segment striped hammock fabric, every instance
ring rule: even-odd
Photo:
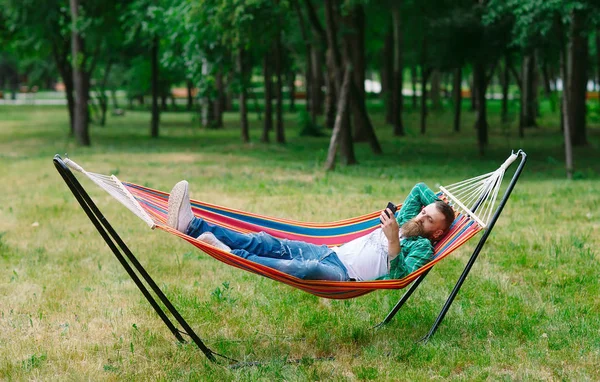
[[[137,202],[151,220],[150,225],[182,238],[214,258],[226,264],[267,277],[323,298],[338,299],[347,299],[357,297],[379,289],[400,289],[405,287],[475,235],[482,229],[481,225],[467,214],[459,213],[448,233],[434,246],[434,258],[423,267],[401,279],[389,280],[359,281],[338,282],[340,281],[302,280],[279,271],[220,250],[210,245],[182,233],[167,226],[166,221],[169,194],[131,183],[119,182]],[[192,208],[195,216],[200,217],[211,223],[244,233],[255,233],[263,231],[278,238],[304,241],[320,245],[337,246],[369,233],[380,226],[379,219],[380,211],[340,221],[328,223],[310,223],[264,216],[199,201],[192,200]]]

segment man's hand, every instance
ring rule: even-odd
[[[388,240],[388,272],[389,270],[389,262],[393,259],[399,254],[400,250],[399,231],[399,227],[394,215],[392,211],[388,207],[386,210],[382,211],[380,216],[381,224],[381,228]]]
[[[399,227],[397,222],[392,211],[388,208],[381,212],[380,218],[382,231],[383,231],[389,242],[399,241]]]

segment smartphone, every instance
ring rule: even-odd
[[[388,216],[389,217],[393,217],[397,209],[396,204],[395,206],[392,202],[388,202],[387,206],[385,211]],[[388,207],[392,212],[392,216],[390,216],[390,215],[387,211]]]

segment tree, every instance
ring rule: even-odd
[[[87,104],[89,97],[89,73],[85,70],[83,57],[85,56],[83,45],[82,37],[79,24],[81,23],[79,16],[80,11],[78,0],[70,0],[71,21],[72,23],[71,38],[73,78],[74,88],[76,96],[74,115],[74,130],[75,136],[79,144],[86,146],[90,146],[90,141],[88,129],[89,124]]]
[[[273,20],[278,18],[280,7],[287,7],[287,3],[279,5],[271,1],[263,0],[257,0],[249,2],[241,2],[234,0],[204,0],[197,2],[189,2],[181,0],[178,10],[187,10],[184,26],[187,30],[196,30],[195,36],[188,36],[184,45],[185,55],[189,57],[201,57],[206,59],[210,62],[218,61],[227,68],[236,69],[236,79],[232,77],[233,87],[239,94],[241,129],[242,140],[248,143],[250,139],[247,113],[248,89],[250,83],[252,69],[256,61],[263,61],[267,46],[265,42],[272,41],[275,33],[280,28],[265,20]],[[283,137],[283,118],[279,118],[281,128],[279,139]],[[199,72],[191,68],[193,73]],[[228,62],[234,64],[229,67]],[[218,69],[213,66],[214,72]],[[256,22],[258,20],[266,22]]]
[[[152,97],[150,129],[150,136],[157,139],[159,135],[160,108],[159,110],[158,101],[161,91],[159,71],[160,71],[161,43],[161,39],[167,32],[168,28],[166,25],[166,11],[171,5],[167,0],[134,0],[128,6],[122,20],[127,31],[127,42],[139,44],[143,49],[141,53],[150,60],[150,78],[145,77],[145,80],[150,83],[150,88]]]
[[[351,76],[351,67],[346,67],[342,84],[340,91],[340,96],[338,100],[337,112],[334,128],[331,135],[327,158],[325,166],[325,170],[332,171],[335,167],[335,160],[338,146],[340,142],[343,126],[343,119],[346,114],[349,101],[349,93],[352,80]]]
[[[324,111],[326,116],[325,125],[329,128],[334,128],[336,94],[335,73],[331,72],[333,66],[331,52],[328,47],[329,43],[327,34],[319,18],[311,0],[304,0],[308,19],[310,23],[313,34],[314,47],[311,51],[312,55],[312,69],[311,94],[310,96],[312,104],[315,108],[313,112],[315,121],[317,115],[323,113],[322,104],[322,87],[324,83],[326,87],[326,94]],[[323,65],[324,57],[326,62],[326,70],[324,74],[323,70]]]
[[[512,44],[524,49],[542,41],[550,47],[549,51],[554,53],[555,60],[560,61],[563,86],[561,123],[565,134],[565,154],[567,166],[567,176],[570,177],[572,172],[572,151],[571,144],[586,144],[585,126],[586,116],[585,94],[588,62],[587,44],[589,36],[599,23],[598,16],[600,9],[600,4],[592,0],[549,1],[535,0],[522,1],[518,0],[503,1],[497,0],[491,0],[487,16],[488,20],[508,19],[512,24]],[[544,62],[550,61],[551,54],[544,52]]]
[[[0,0],[0,7],[3,11],[4,19],[8,30],[11,34],[11,43],[15,46],[14,50],[28,57],[38,57],[45,60],[51,57],[64,84],[69,116],[69,132],[74,135],[74,119],[75,99],[73,93],[74,84],[70,56],[71,52],[70,9],[68,0],[50,0],[43,3],[33,0]],[[15,80],[14,86],[18,85]]]
[[[391,97],[392,105],[391,121],[394,128],[394,135],[399,136],[405,135],[402,119],[403,107],[403,77],[404,67],[403,52],[404,48],[402,27],[401,10],[400,11],[401,2],[398,2],[392,11],[393,25],[393,48],[392,81]]]
[[[346,14],[341,17],[343,26],[345,30],[342,41],[343,47],[343,58],[346,63],[352,67],[353,79],[350,90],[351,104],[353,118],[352,121],[355,127],[354,138],[355,141],[365,141],[369,142],[371,149],[374,154],[380,154],[382,150],[377,138],[366,107],[365,76],[366,64],[364,39],[365,27],[365,18],[363,6],[359,4],[346,10]]]
[[[586,126],[586,98],[588,77],[589,55],[588,50],[589,30],[586,30],[587,16],[587,9],[583,8],[575,8],[571,11],[570,20],[570,39],[568,53],[568,71],[570,76],[567,89],[570,109],[569,114],[571,129],[571,135],[572,145],[579,146],[587,145]]]
[[[336,92],[339,96],[338,107],[334,129],[336,140],[340,142],[340,150],[343,162],[348,165],[357,163],[354,153],[352,139],[348,101],[343,99],[341,93],[343,81],[346,76],[351,76],[351,72],[348,65],[351,69],[353,65],[343,64],[337,38],[338,30],[335,20],[340,18],[338,7],[335,0],[325,0],[325,9],[326,29],[328,52],[329,57],[328,62],[330,69],[334,76],[333,80],[335,85]],[[330,145],[328,157],[335,156],[335,149],[338,145]],[[348,95],[344,94],[343,97],[349,97],[352,90],[348,89]],[[346,85],[351,87],[353,80],[350,79],[351,83]],[[334,150],[333,154],[330,150]],[[336,132],[336,125],[338,128]]]

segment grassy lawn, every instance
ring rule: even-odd
[[[240,144],[237,114],[227,114],[224,131],[199,129],[189,113],[163,113],[159,139],[149,139],[149,113],[129,112],[123,117],[109,117],[107,127],[92,126],[92,148],[78,148],[67,135],[67,114],[64,107],[0,107],[0,372],[0,380],[427,380],[432,379],[555,380],[598,380],[600,352],[600,126],[596,119],[589,124],[589,147],[575,149],[576,181],[565,181],[562,141],[556,117],[544,108],[539,128],[527,130],[525,140],[518,139],[516,126],[501,126],[498,115],[499,103],[490,102],[490,144],[485,157],[478,157],[472,112],[465,111],[461,133],[452,133],[450,109],[429,115],[427,135],[418,134],[418,113],[406,112],[407,137],[393,137],[379,110],[372,115],[384,154],[375,158],[365,143],[355,145],[359,166],[339,167],[331,174],[322,170],[329,138],[298,137],[297,115],[286,114],[287,146],[258,143],[262,123],[252,119],[251,144]],[[190,181],[192,198],[263,214],[309,221],[332,221],[382,209],[389,200],[400,202],[416,182],[423,181],[433,188],[492,171],[516,148],[523,148],[530,155],[525,171],[486,246],[436,335],[426,345],[415,342],[428,331],[478,240],[474,239],[436,267],[388,327],[376,331],[369,329],[383,318],[404,291],[379,291],[350,301],[324,300],[218,262],[181,240],[160,231],[155,232],[87,180],[80,179],[116,229],[206,344],[216,351],[242,361],[263,361],[261,366],[233,369],[209,362],[194,345],[179,345],[103,242],[55,170],[51,160],[54,154],[67,154],[90,171],[117,175],[124,180],[167,191],[181,178]],[[286,359],[300,359],[299,363],[286,363]]]

